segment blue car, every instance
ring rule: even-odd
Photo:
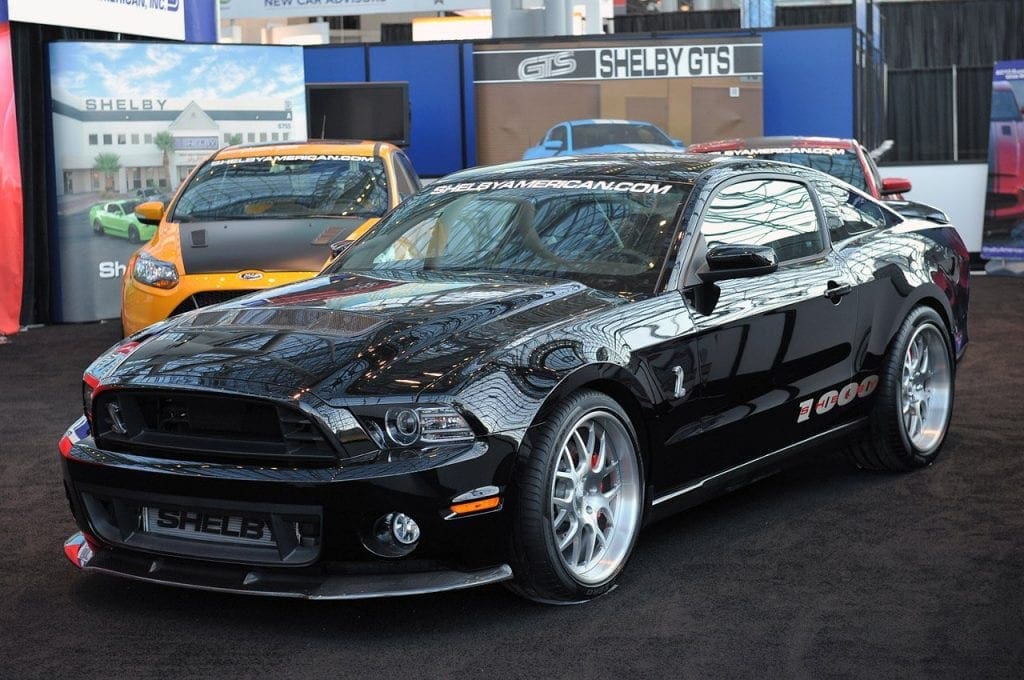
[[[658,127],[648,122],[610,119],[583,119],[561,122],[552,127],[538,145],[528,148],[523,155],[524,160],[550,157],[554,156],[602,153],[641,153],[646,152],[685,151],[685,144],[680,140],[671,138]]]

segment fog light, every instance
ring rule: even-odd
[[[363,534],[362,541],[365,548],[376,555],[383,557],[402,557],[412,552],[416,547],[421,535],[421,531],[416,521],[405,513],[397,512],[392,512],[378,518],[374,523],[370,531]]]

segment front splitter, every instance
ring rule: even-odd
[[[242,566],[206,563],[198,564],[173,558],[138,554],[93,547],[79,531],[64,543],[65,554],[71,562],[84,571],[101,573],[148,582],[199,590],[315,600],[345,600],[403,596],[465,589],[512,579],[512,570],[507,564],[471,571],[444,570],[395,574],[327,576],[310,574],[290,574]]]

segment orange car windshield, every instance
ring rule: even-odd
[[[383,215],[388,208],[388,185],[383,162],[378,158],[342,155],[297,155],[218,159],[207,162],[185,187],[175,206],[171,221],[190,222],[214,220],[297,219],[316,217],[371,217]]]

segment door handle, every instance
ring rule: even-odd
[[[829,300],[836,304],[840,301],[842,297],[850,293],[853,289],[850,284],[842,284],[829,280],[824,294]]]

